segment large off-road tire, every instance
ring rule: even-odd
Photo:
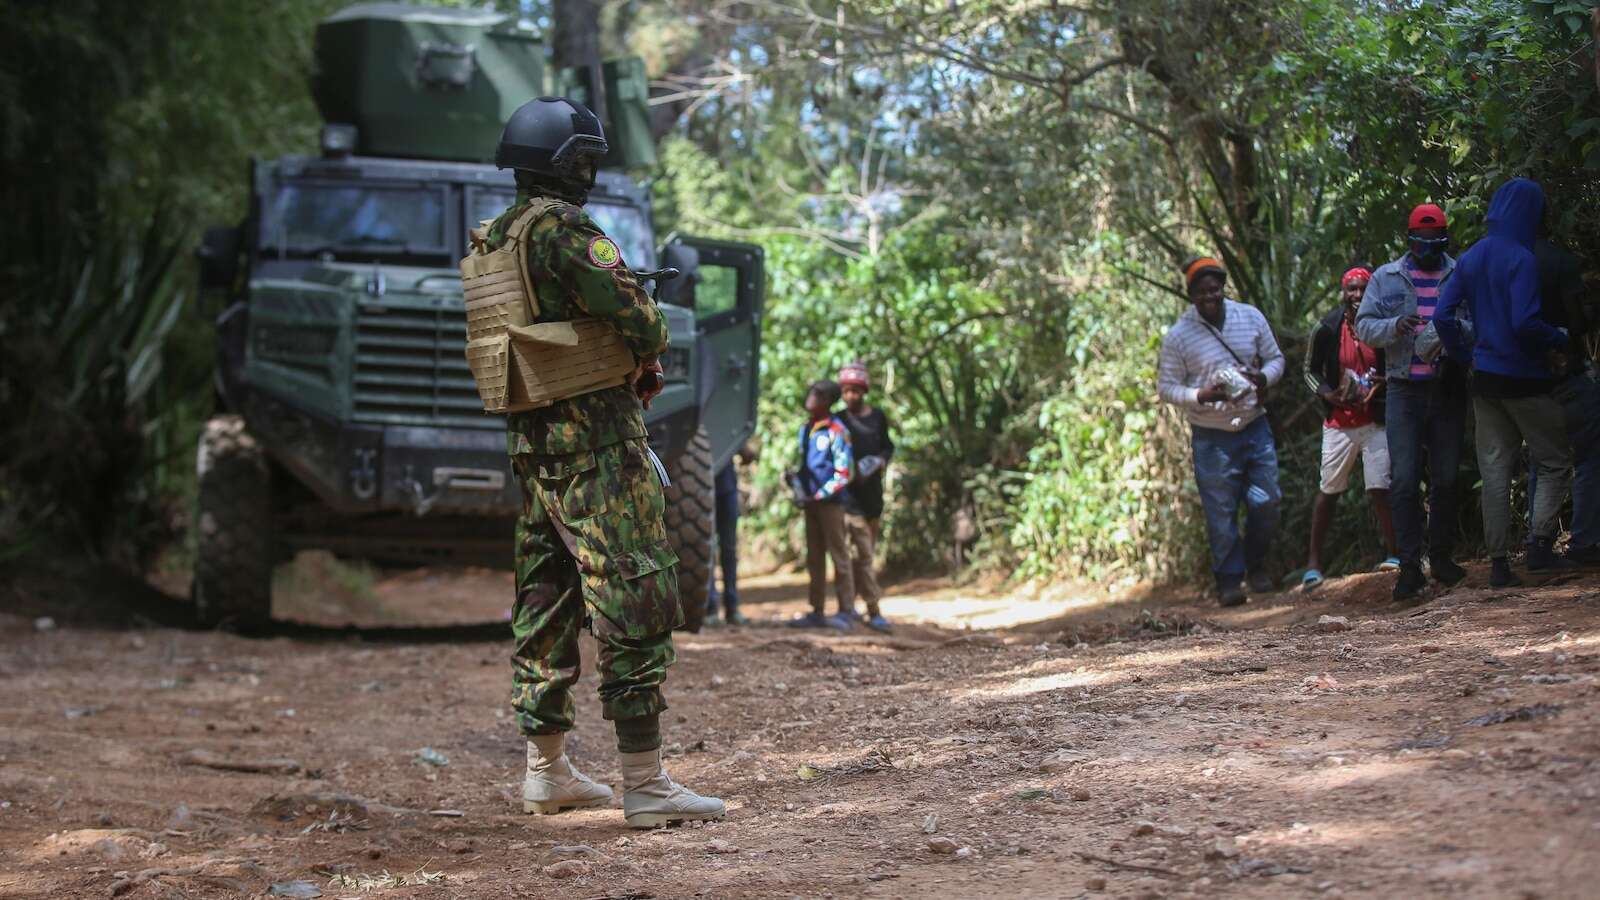
[[[699,428],[685,450],[666,464],[672,485],[666,489],[665,525],[672,545],[679,558],[678,577],[681,602],[685,616],[684,630],[697,633],[704,623],[715,555],[715,502],[711,443],[704,429]]]
[[[207,421],[197,452],[198,496],[193,526],[195,565],[192,594],[199,619],[205,624],[252,625],[270,620],[273,555],[271,476],[265,453],[237,415],[218,415]]]

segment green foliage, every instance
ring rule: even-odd
[[[790,460],[802,385],[856,356],[872,364],[903,448],[894,465],[887,542],[891,564],[956,563],[951,544],[970,522],[971,562],[1022,576],[1183,579],[1206,572],[1203,527],[1189,463],[1187,425],[1153,396],[1158,338],[1183,309],[1175,264],[1201,250],[1227,261],[1232,293],[1267,313],[1290,364],[1272,403],[1285,495],[1283,536],[1306,535],[1320,452],[1320,409],[1297,375],[1313,323],[1336,302],[1336,276],[1353,262],[1381,263],[1400,254],[1405,211],[1425,199],[1447,205],[1461,245],[1480,233],[1489,193],[1513,174],[1541,179],[1553,198],[1555,234],[1585,254],[1600,246],[1600,140],[1590,46],[1575,3],[1374,4],[1350,0],[1281,0],[1251,4],[1141,0],[1049,6],[990,0],[944,6],[848,0],[748,10],[712,68],[732,75],[698,99],[657,190],[679,228],[765,242],[773,274],[764,344],[763,455],[756,497],[778,498],[777,475]],[[1342,505],[1325,557],[1335,568],[1368,566],[1380,552],[1364,499],[1355,491]],[[796,540],[792,514],[782,503],[758,504],[752,523],[765,534]],[[1278,565],[1293,568],[1306,550],[1298,537],[1277,542]]]
[[[143,4],[90,0],[79,3],[31,6],[10,15],[0,41],[0,112],[7,124],[0,147],[7,178],[0,182],[0,201],[10,213],[0,224],[5,291],[0,291],[0,427],[0,541],[14,554],[36,540],[61,540],[138,567],[175,524],[166,514],[192,471],[193,434],[210,407],[211,309],[187,288],[196,280],[189,252],[202,227],[242,215],[247,157],[311,149],[317,121],[305,88],[313,23],[339,4],[331,0],[255,5],[206,0],[164,5],[157,16]]]

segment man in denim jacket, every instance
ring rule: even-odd
[[[1456,262],[1446,253],[1449,242],[1447,217],[1438,206],[1426,203],[1413,209],[1408,220],[1407,253],[1373,272],[1357,313],[1355,330],[1362,343],[1386,350],[1386,428],[1391,460],[1391,504],[1401,569],[1392,594],[1397,602],[1415,599],[1427,583],[1422,570],[1424,518],[1421,489],[1425,465],[1429,491],[1427,519],[1427,556],[1434,579],[1452,586],[1466,574],[1451,558],[1457,530],[1457,476],[1462,450],[1467,405],[1466,362],[1444,355],[1433,321],[1441,286],[1451,277]],[[1462,319],[1463,333],[1469,344],[1473,337],[1471,321]]]

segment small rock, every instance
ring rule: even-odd
[[[1239,854],[1239,850],[1235,841],[1231,838],[1218,838],[1206,852],[1205,857],[1209,860],[1235,859]]]
[[[938,816],[935,814],[927,814],[923,820],[922,831],[926,834],[935,834],[938,829]]]
[[[113,817],[107,812],[101,812],[96,816],[96,823],[102,827],[109,827],[113,825]]]
[[[1081,802],[1087,801],[1091,798],[1091,794],[1087,789],[1080,787],[1074,787],[1068,790],[1068,795],[1072,801]]]
[[[546,851],[540,858],[540,864],[547,866],[566,860],[576,859],[601,860],[605,858],[600,852],[586,845],[558,845]]]
[[[138,634],[133,634],[129,636],[127,643],[131,649],[140,650],[144,649],[146,645],[146,641],[144,637]]]
[[[1085,879],[1084,886],[1087,890],[1096,891],[1100,891],[1105,889],[1107,885],[1107,879],[1098,876]]]
[[[296,898],[317,898],[322,896],[322,892],[316,884],[306,880],[296,880],[272,884],[267,892],[269,896]]]
[[[710,686],[713,688],[718,688],[724,686],[726,683],[726,679],[720,675],[712,674],[710,681]]]
[[[1323,758],[1319,764],[1323,768],[1336,768],[1345,765],[1346,761],[1344,757],[1335,755],[1331,755]]]
[[[930,851],[937,854],[954,854],[961,846],[954,841],[947,837],[939,836],[928,838],[927,846]]]
[[[116,861],[122,859],[125,855],[125,851],[121,844],[109,838],[104,838],[92,844],[90,848],[92,852],[104,857],[109,861]]]
[[[773,691],[780,693],[786,692],[788,689],[788,685],[783,682],[777,682],[772,685]]]
[[[456,840],[450,842],[446,847],[451,853],[461,855],[467,854],[473,852],[475,848],[474,843],[470,840]]]
[[[955,851],[954,856],[959,859],[967,859],[972,857],[974,853],[971,848],[965,847],[961,847]]]
[[[1037,768],[1042,773],[1051,773],[1065,770],[1084,761],[1083,755],[1071,750],[1063,749],[1050,754],[1041,759]]]
[[[55,630],[57,626],[56,620],[49,616],[42,616],[35,619],[34,624],[35,630],[39,632],[46,632]]]
[[[415,759],[419,762],[436,767],[443,767],[448,765],[449,761],[448,757],[430,747],[424,747],[416,751]]]
[[[1156,831],[1156,827],[1154,823],[1145,821],[1135,823],[1132,832],[1132,836],[1143,836],[1152,834]]]
[[[731,854],[740,852],[740,848],[730,842],[720,839],[713,839],[708,842],[707,847],[708,852],[715,854]]]
[[[1327,615],[1321,615],[1316,624],[1316,628],[1319,632],[1332,633],[1350,630],[1351,626],[1347,617]]]
[[[375,846],[370,846],[361,851],[367,859],[374,860],[381,859],[385,852],[382,848]]]
[[[569,859],[546,866],[542,870],[547,877],[558,879],[564,879],[584,876],[590,873],[590,866],[581,860]]]
[[[94,715],[101,711],[103,707],[95,706],[86,706],[82,707],[69,707],[64,710],[64,715],[66,719],[73,720]]]

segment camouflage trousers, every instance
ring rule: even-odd
[[[516,595],[512,620],[515,642],[512,702],[522,731],[527,735],[563,732],[573,728],[574,708],[570,693],[580,674],[579,629],[587,625],[598,642],[599,692],[606,720],[626,719],[655,714],[666,708],[660,688],[675,657],[670,632],[683,621],[677,586],[676,555],[669,545],[663,523],[664,495],[643,439],[631,439],[591,451],[560,455],[513,454],[511,463],[522,492],[523,510],[516,524]]]

